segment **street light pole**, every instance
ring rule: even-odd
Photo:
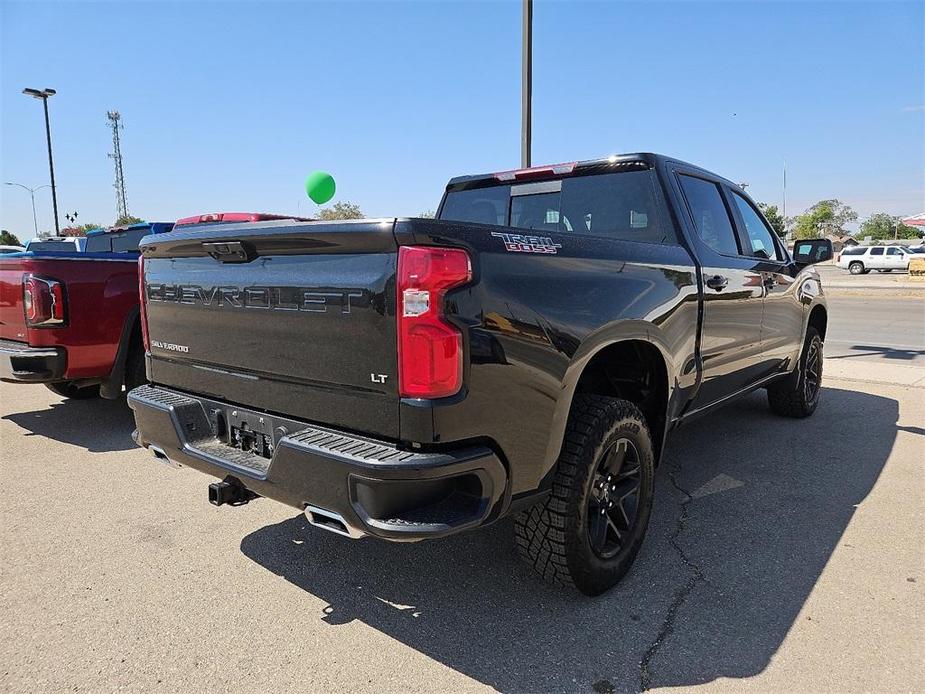
[[[533,11],[533,0],[523,0],[522,29],[523,34],[522,43],[522,126],[521,149],[521,168],[527,168],[531,166],[532,125],[532,33]]]
[[[26,88],[23,93],[34,98],[41,99],[43,103],[45,122],[50,174],[55,226],[56,236],[60,236],[60,231],[58,217],[58,211],[56,195],[56,188],[54,175],[52,151],[48,106],[47,102],[49,97],[56,94],[56,90],[48,88],[41,90]]]
[[[35,191],[44,188],[51,187],[47,185],[39,186],[35,188],[31,188],[22,184],[13,182],[5,182],[5,185],[20,187],[29,192],[31,198],[34,226],[34,232],[36,237],[38,236],[36,212],[34,195]]]

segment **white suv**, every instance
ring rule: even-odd
[[[852,275],[866,274],[873,270],[884,272],[895,270],[908,271],[910,259],[910,255],[905,248],[894,246],[854,246],[844,248],[839,255],[836,262],[837,267],[848,270]]]

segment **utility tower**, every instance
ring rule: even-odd
[[[108,111],[107,116],[110,126],[113,132],[113,152],[107,155],[114,160],[115,172],[115,179],[114,186],[116,193],[117,215],[117,219],[127,215],[128,213],[126,199],[119,131],[123,128],[121,121],[121,117],[119,111]]]

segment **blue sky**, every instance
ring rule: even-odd
[[[202,2],[17,3],[0,1],[0,170],[3,180],[37,186],[48,182],[41,104],[19,93],[25,86],[59,90],[50,102],[60,211],[78,210],[80,222],[111,222],[116,214],[106,110],[120,110],[129,211],[147,219],[169,220],[211,210],[252,210],[311,213],[315,208],[301,190],[306,173],[319,168],[335,174],[339,200],[354,200],[369,216],[412,215],[436,206],[447,178],[519,165],[520,2],[314,3]],[[904,215],[925,211],[925,6],[924,2],[552,3],[537,1],[535,6],[534,163],[559,162],[631,151],[658,151],[692,161],[738,181],[747,181],[756,199],[780,204],[782,162],[788,167],[787,213],[794,214],[821,198],[838,197],[864,215],[881,210]],[[0,224],[26,238],[32,235],[30,196],[20,189],[2,185]],[[53,227],[48,189],[36,193],[40,230]]]

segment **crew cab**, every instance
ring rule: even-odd
[[[149,237],[142,242],[142,301],[148,383],[128,394],[136,422],[135,440],[161,460],[192,467],[220,480],[209,485],[209,502],[236,505],[263,496],[302,510],[312,525],[346,537],[412,541],[447,536],[513,516],[519,552],[547,579],[596,595],[616,583],[629,568],[643,540],[653,502],[654,472],[674,428],[758,388],[766,388],[772,411],[790,417],[810,416],[819,404],[827,311],[819,276],[811,266],[833,255],[827,240],[800,241],[792,257],[742,188],[691,163],[653,154],[627,154],[605,159],[455,178],[449,182],[435,219],[400,218],[335,222],[266,221],[248,224],[220,223]]]
[[[145,223],[127,226],[92,230],[76,244],[73,239],[37,239],[29,242],[26,252],[0,256],[0,380],[17,383],[42,383],[64,398],[119,397],[125,384],[131,389],[144,381],[143,350],[138,312],[138,243],[144,236],[171,231],[173,223]]]

